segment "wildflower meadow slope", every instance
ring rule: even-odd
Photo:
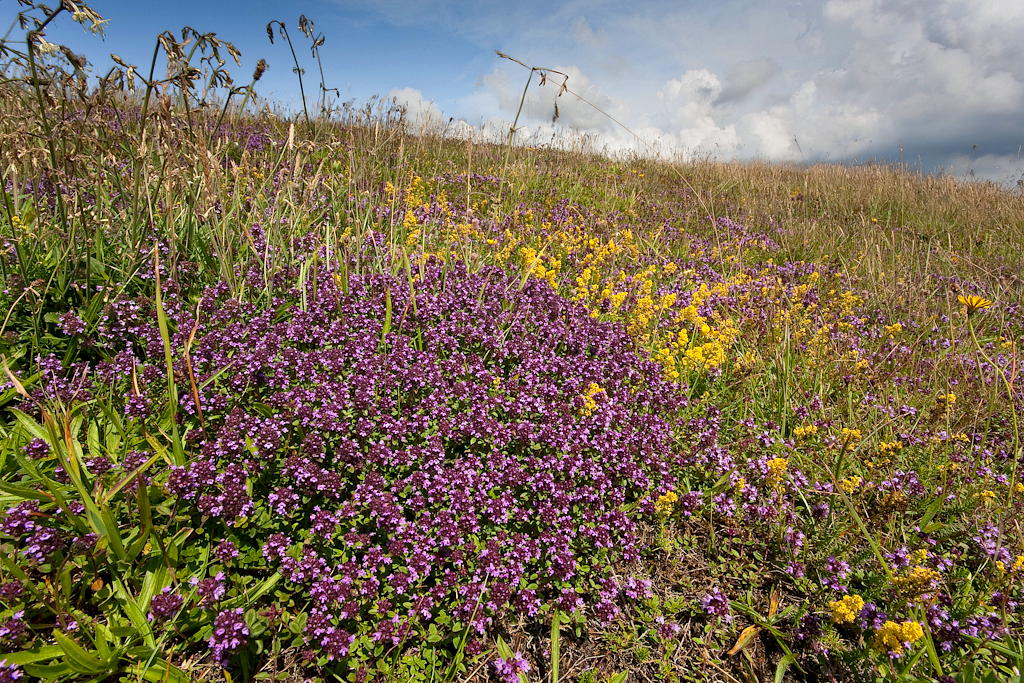
[[[997,186],[917,175],[902,168],[658,162],[410,134],[402,113],[383,102],[288,118],[252,109],[252,89],[226,87],[221,104],[204,106],[193,80],[148,78],[129,91],[130,69],[113,72],[98,90],[81,81],[71,54],[29,55],[15,52],[0,98],[2,278],[0,469],[0,680],[222,680],[477,681],[1019,680],[1024,660],[1024,477],[1021,471],[1024,197]],[[193,53],[161,43],[170,73],[215,73],[217,37],[196,34]]]

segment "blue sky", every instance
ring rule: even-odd
[[[268,43],[263,26],[272,18],[286,21],[298,45],[306,42],[294,26],[300,12],[312,18],[327,40],[323,50],[328,86],[340,88],[344,99],[362,100],[374,94],[397,97],[417,120],[442,122],[453,116],[463,134],[506,131],[519,103],[526,72],[493,54],[499,48],[527,62],[556,68],[570,75],[568,86],[631,128],[642,142],[569,94],[558,98],[561,119],[551,123],[556,88],[531,87],[521,121],[523,138],[543,141],[569,131],[586,135],[600,149],[669,156],[788,161],[858,161],[903,158],[928,170],[942,169],[1014,183],[1024,172],[1024,45],[1024,2],[1020,0],[713,0],[582,0],[505,3],[427,0],[309,0],[292,3],[183,0],[171,3],[96,0],[93,6],[111,20],[103,42],[67,20],[48,33],[52,41],[65,41],[105,68],[111,51],[138,65],[147,64],[156,32],[187,24],[234,42],[244,54],[237,81],[246,81],[258,57],[271,63],[259,91],[268,98],[297,105],[298,97],[287,47]],[[311,91],[316,93],[316,70],[306,47],[299,47]],[[11,0],[0,6],[14,14]]]
[[[306,14],[315,22],[316,30],[327,38],[322,54],[328,86],[339,88],[344,99],[355,98],[359,100],[413,85],[437,98],[439,104],[453,104],[457,94],[471,90],[475,79],[493,63],[492,54],[438,26],[420,27],[398,24],[364,6],[332,2],[283,3],[258,0],[247,2],[206,2],[195,0],[168,2],[98,0],[91,6],[109,19],[102,38],[90,34],[66,19],[47,31],[50,41],[62,42],[87,55],[98,71],[111,64],[108,54],[112,52],[143,69],[149,66],[156,34],[166,29],[177,33],[185,24],[203,32],[215,31],[219,37],[235,44],[242,53],[242,67],[236,69],[239,82],[247,82],[257,59],[265,58],[271,66],[260,84],[260,93],[267,98],[298,104],[299,98],[289,50],[280,39],[271,45],[264,30],[267,23],[274,18],[286,22],[302,63],[307,70],[307,91],[315,94],[318,75],[304,36],[295,28],[299,14]]]

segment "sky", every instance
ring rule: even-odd
[[[417,125],[446,124],[454,134],[502,136],[515,116],[529,71],[494,54],[498,49],[528,64],[566,73],[571,92],[558,93],[564,77],[551,74],[545,86],[533,79],[525,100],[516,137],[538,143],[584,135],[598,151],[680,158],[754,159],[787,162],[902,161],[918,169],[974,176],[1014,185],[1024,174],[1024,0],[593,0],[496,2],[460,0],[341,0],[164,2],[96,0],[91,5],[109,20],[103,40],[67,20],[48,31],[48,38],[85,53],[101,72],[109,68],[111,52],[136,65],[148,65],[156,33],[186,25],[233,42],[244,53],[236,81],[247,82],[258,57],[271,65],[258,90],[263,97],[296,108],[300,101],[287,46],[267,39],[264,26],[271,18],[286,21],[306,72],[307,93],[316,98],[318,75],[306,41],[296,28],[299,13],[309,16],[326,39],[322,52],[328,87],[339,88],[343,100],[363,101],[374,95],[397,98]],[[14,15],[14,1],[0,0],[0,18]]]

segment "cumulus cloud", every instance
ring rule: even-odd
[[[557,105],[557,121],[564,126],[585,131],[608,131],[615,125],[602,111],[614,116],[627,114],[628,110],[624,103],[605,94],[576,66],[553,66],[542,87],[540,75],[534,74],[531,81],[533,86],[527,92],[524,100],[522,94],[528,75],[526,70],[503,68],[496,69],[484,77],[483,85],[497,100],[501,112],[510,114],[514,117],[522,102],[521,119],[527,122],[556,121],[555,110]],[[575,96],[560,92],[562,82],[570,84]]]
[[[462,119],[445,116],[435,102],[425,98],[422,92],[416,89],[409,87],[391,90],[386,97],[395,101],[405,111],[405,119],[411,132],[420,134],[429,133],[441,133],[453,137],[470,139],[475,138],[480,134],[480,130]]]
[[[738,62],[731,67],[725,78],[725,84],[717,99],[717,104],[724,104],[745,98],[756,90],[767,84],[779,71],[779,65],[770,58],[760,58]]]
[[[989,179],[1006,185],[1024,189],[1024,157],[1020,156],[1000,155],[984,155],[974,158],[967,155],[958,155],[951,158],[942,170],[953,175],[965,177],[973,177]]]
[[[557,87],[530,87],[519,125],[534,132],[565,129],[594,137],[609,149],[645,150],[653,144],[666,154],[711,154],[724,158],[796,161],[895,159],[900,149],[927,168],[965,170],[970,160],[977,176],[1012,175],[1024,137],[1024,1],[1012,0],[774,0],[753,4],[740,0],[725,0],[699,8],[663,0],[625,4],[602,0],[576,0],[551,7],[528,0],[504,16],[466,3],[453,10],[439,10],[465,35],[508,51],[525,60],[549,60],[569,75],[569,87],[647,140],[642,144],[600,112],[567,94],[556,99]],[[467,107],[456,114],[495,127],[510,123],[519,107],[526,71],[501,61],[460,101]],[[402,0],[387,0],[390,13],[401,12]],[[551,123],[556,101],[561,117]]]

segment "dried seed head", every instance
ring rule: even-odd
[[[267,68],[267,63],[265,59],[259,59],[256,65],[253,75],[253,82],[259,81],[263,75]]]

